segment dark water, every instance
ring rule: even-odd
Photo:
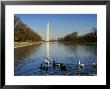
[[[95,44],[79,44],[63,43],[51,42],[49,43],[50,53],[50,63],[48,67],[48,70],[43,70],[39,68],[42,65],[40,64],[44,64],[47,53],[46,48],[46,43],[42,43],[38,45],[27,46],[25,47],[17,48],[15,49],[14,62],[14,75],[17,76],[30,76],[47,75],[63,75],[80,76],[90,76],[97,75],[97,69],[93,67],[93,63],[96,63],[97,65],[97,45]],[[66,67],[67,70],[61,70],[61,68],[59,67],[53,67],[53,60],[57,63],[63,63]],[[86,66],[82,68],[79,68],[79,60],[81,64],[85,64]]]

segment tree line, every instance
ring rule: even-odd
[[[69,41],[74,42],[80,43],[89,42],[97,42],[97,29],[95,28],[93,28],[91,32],[85,34],[80,36],[79,37],[78,32],[73,32],[64,36],[64,37],[56,39],[59,41],[64,41],[71,42]]]
[[[41,36],[37,33],[35,32],[21,20],[20,17],[19,17],[15,15],[14,18],[14,41],[17,42],[37,42],[42,40]]]

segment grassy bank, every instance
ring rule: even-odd
[[[36,42],[38,43],[32,42],[14,42],[14,48],[16,48],[26,46],[37,44],[42,43],[40,42]]]

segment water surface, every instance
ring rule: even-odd
[[[85,44],[81,44],[63,43],[53,42],[49,42],[49,55],[48,53],[50,60],[50,65],[48,66],[48,70],[42,70],[39,68],[41,64],[45,62],[45,58],[47,57],[47,43],[45,42],[40,44],[29,46],[28,46],[17,48],[14,49],[14,75],[17,76],[31,76],[46,75],[63,75],[80,76],[92,76],[97,74],[96,68],[95,70],[93,67],[93,63],[97,63],[97,45],[93,43]],[[53,64],[52,66],[53,60],[57,63],[63,63],[67,68],[67,70],[66,71],[62,71],[59,67],[53,68]],[[80,60],[81,64],[85,64],[87,66],[79,70],[79,66],[78,64]]]

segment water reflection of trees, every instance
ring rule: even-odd
[[[75,53],[76,55],[77,49],[77,45],[72,43],[62,43],[67,51],[67,52],[71,53]]]
[[[87,44],[82,44],[68,43],[64,42],[64,44],[62,41],[62,43],[64,46],[67,52],[69,52],[69,53],[74,55],[77,56],[83,53],[91,53],[96,56],[97,54],[97,44],[91,44],[93,43]]]
[[[23,60],[28,59],[33,53],[34,55],[36,51],[38,51],[41,45],[42,44],[36,44],[38,45],[27,46],[14,49],[14,59],[15,65],[19,63],[17,62],[22,62]]]
[[[84,44],[85,48],[85,51],[86,49],[89,53],[93,53],[93,55],[97,56],[97,43],[87,43],[89,44]]]

